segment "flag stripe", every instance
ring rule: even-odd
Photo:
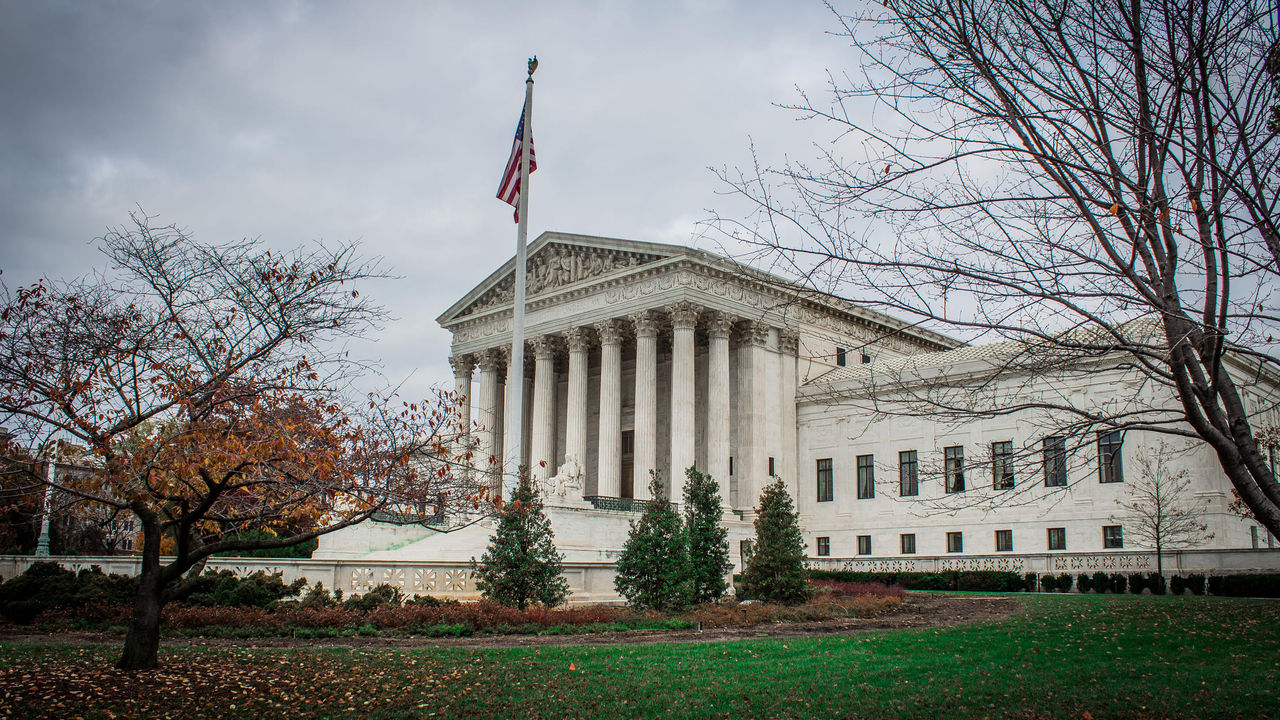
[[[520,174],[521,150],[524,132],[524,121],[525,113],[523,107],[520,118],[518,123],[511,153],[502,178],[496,197],[515,208],[514,217],[516,222],[519,222]],[[532,137],[530,133],[529,144],[529,172],[532,173],[537,167]]]

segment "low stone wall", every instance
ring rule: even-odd
[[[1155,552],[1132,551],[1101,553],[1054,553],[1031,555],[931,556],[885,558],[835,558],[825,557],[807,558],[808,566],[815,569],[867,572],[1011,571],[1021,574],[1030,573],[1073,574],[1098,572],[1155,572],[1157,567]],[[1165,574],[1186,574],[1190,573],[1221,574],[1280,571],[1280,549],[1266,550],[1188,550],[1163,553]]]
[[[260,570],[270,573],[279,572],[287,584],[303,577],[311,586],[320,581],[328,590],[340,589],[347,594],[360,594],[379,584],[386,584],[401,588],[406,595],[424,595],[470,601],[480,597],[470,563],[348,560],[315,560],[217,557],[209,559],[205,568],[215,570],[230,570],[241,577]],[[571,591],[570,603],[605,603],[622,601],[612,586],[616,571],[613,563],[564,563],[563,570]],[[24,572],[37,559],[54,560],[74,572],[97,565],[106,573],[133,575],[139,573],[140,559],[128,556],[58,556],[38,559],[32,556],[0,555],[0,579],[8,579]]]

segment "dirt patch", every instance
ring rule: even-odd
[[[457,638],[395,637],[353,637],[312,639],[274,638],[231,639],[211,638],[165,638],[164,646],[243,647],[336,647],[369,648],[460,647],[485,648],[711,642],[751,639],[804,637],[858,633],[878,630],[945,627],[1009,617],[1022,609],[1021,601],[1009,596],[953,595],[913,593],[894,612],[870,619],[855,618],[816,622],[767,623],[749,627],[676,630],[640,630],[623,632],[544,636],[532,635],[485,635]],[[120,636],[84,632],[36,633],[11,625],[0,627],[0,641],[69,644],[120,644]]]

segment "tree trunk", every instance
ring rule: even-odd
[[[162,586],[158,569],[144,572],[139,578],[139,586],[129,627],[126,635],[122,654],[117,664],[118,669],[131,670],[151,669],[157,667],[157,658],[160,635],[160,615],[162,607]]]

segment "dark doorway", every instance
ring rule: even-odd
[[[627,498],[634,498],[634,431],[623,431],[621,438],[621,496]]]

